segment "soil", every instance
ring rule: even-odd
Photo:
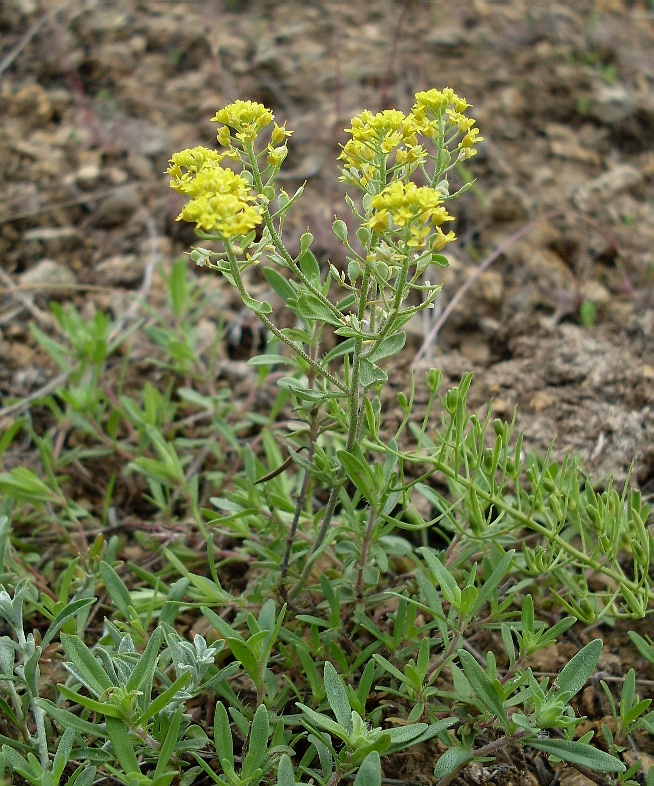
[[[211,145],[216,129],[208,120],[223,104],[241,97],[263,102],[294,132],[283,178],[290,194],[306,180],[306,191],[293,216],[288,238],[310,226],[320,260],[342,263],[342,250],[329,230],[334,216],[346,214],[335,161],[350,118],[364,109],[411,108],[415,91],[449,85],[468,100],[485,140],[468,166],[476,185],[453,205],[458,239],[444,277],[442,327],[430,338],[435,322],[413,325],[408,351],[390,375],[398,389],[408,380],[410,367],[440,366],[449,386],[473,369],[472,402],[481,408],[492,396],[496,415],[511,418],[515,406],[527,449],[545,453],[554,438],[553,456],[577,452],[594,481],[623,483],[627,477],[650,499],[654,492],[654,7],[644,0],[470,0],[266,1],[262,0],[3,0],[0,9],[0,278],[0,428],[7,428],[16,414],[10,402],[40,394],[59,373],[33,341],[30,325],[53,332],[50,301],[73,302],[87,318],[100,310],[127,321],[143,311],[144,300],[156,309],[165,299],[164,274],[195,239],[188,227],[175,222],[180,204],[164,173],[171,152],[198,144]],[[243,376],[233,337],[244,321],[231,294],[214,280],[214,320],[226,323],[218,374],[239,374],[242,396],[255,388],[254,376]],[[633,665],[643,679],[639,694],[654,696],[652,672],[627,644],[625,627],[606,631],[604,673],[620,677]],[[512,762],[464,771],[460,783],[554,784],[559,775]],[[416,757],[399,763],[398,779],[432,783],[433,762]],[[586,698],[590,718],[601,718],[599,691]],[[203,323],[210,343],[216,327],[209,318]],[[654,753],[651,741],[640,741],[640,751]],[[160,379],[150,365],[153,385]]]

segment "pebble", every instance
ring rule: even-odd
[[[121,225],[127,222],[135,213],[141,205],[141,201],[136,187],[126,187],[118,190],[110,195],[100,203],[91,220],[92,225],[99,228],[109,228]]]
[[[500,185],[492,190],[488,195],[489,211],[491,218],[495,221],[503,221],[508,222],[525,220],[529,214],[528,196],[523,190],[513,185]]]
[[[618,84],[607,85],[603,83],[597,86],[589,101],[588,114],[593,118],[609,126],[627,119],[633,115],[636,105],[636,101],[633,95],[624,85]]]
[[[20,287],[28,287],[42,296],[51,297],[62,293],[62,288],[73,286],[76,282],[75,276],[68,267],[51,259],[44,258],[19,276]]]
[[[143,270],[143,262],[138,258],[136,254],[127,254],[123,255],[114,255],[107,258],[98,263],[94,268],[100,283],[113,286],[120,285],[129,285],[137,283],[142,278]]]
[[[574,205],[582,210],[590,210],[597,199],[606,202],[620,193],[633,189],[642,184],[643,178],[641,172],[633,166],[626,164],[621,164],[611,168],[597,177],[585,183],[576,190],[572,197]]]

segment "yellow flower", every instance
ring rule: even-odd
[[[451,88],[445,88],[441,91],[435,89],[419,92],[415,94],[416,103],[413,109],[413,114],[419,117],[425,114],[431,115],[432,118],[440,114],[448,107],[452,107],[456,112],[461,113],[470,106],[464,99],[459,97]]]
[[[271,143],[274,145],[278,145],[285,141],[285,137],[290,137],[293,133],[293,131],[286,131],[286,124],[280,127],[275,122],[273,130],[271,133]]]
[[[214,151],[199,147],[182,151],[173,155],[167,171],[173,178],[170,184],[173,189],[191,198],[183,207],[177,219],[195,223],[197,228],[208,232],[215,231],[224,238],[230,238],[246,234],[262,222],[261,207],[250,204],[256,200],[250,192],[250,186],[245,178],[229,169],[219,166],[222,156]]]
[[[238,100],[222,108],[211,120],[222,123],[235,131],[237,138],[243,142],[252,142],[261,130],[266,127],[272,122],[274,117],[272,112],[260,103],[249,101]],[[222,128],[218,130],[219,141],[227,138]]]
[[[234,194],[223,193],[219,194],[203,194],[186,203],[177,219],[195,223],[197,228],[209,232],[216,231],[223,239],[229,239],[247,234],[262,222],[261,209],[257,206],[251,205]]]
[[[170,184],[172,188],[180,193],[186,193],[189,186],[199,171],[208,166],[217,166],[224,157],[217,152],[200,146],[190,149],[186,149],[176,153],[171,157],[167,171],[173,179]]]
[[[410,248],[423,246],[429,234],[436,228],[437,240],[443,243],[440,247],[454,240],[454,233],[444,234],[439,228],[444,222],[453,220],[443,205],[440,194],[434,189],[427,187],[418,187],[413,181],[406,184],[396,179],[380,193],[373,197],[370,203],[373,213],[365,225],[380,233],[388,230],[408,237],[407,244]]]
[[[471,128],[466,134],[459,144],[459,148],[463,148],[468,149],[472,148],[478,141],[483,141],[483,137],[479,136],[479,130],[476,128]]]
[[[384,165],[385,158],[395,149],[404,144],[409,148],[417,145],[416,133],[418,125],[413,118],[408,118],[401,111],[390,109],[375,114],[365,109],[361,114],[352,118],[350,128],[344,129],[353,136],[343,147],[339,159],[344,161],[344,170],[356,170],[349,173],[364,186],[371,181]],[[402,163],[406,160],[406,152],[397,151]],[[351,181],[351,177],[345,176],[340,179]]]

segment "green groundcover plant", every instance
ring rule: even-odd
[[[115,454],[126,459],[126,472],[146,478],[150,503],[173,520],[180,505],[199,530],[203,554],[167,545],[166,569],[156,574],[132,565],[136,589],[118,573],[117,542],[98,537],[81,561],[74,561],[56,584],[56,598],[37,591],[12,547],[9,518],[2,518],[0,613],[9,630],[0,639],[0,775],[32,784],[122,783],[135,786],[204,783],[226,786],[308,783],[380,786],[384,759],[419,745],[431,753],[434,777],[443,786],[469,765],[520,749],[575,767],[599,783],[654,784],[654,774],[620,757],[634,734],[654,731],[650,700],[638,698],[635,672],[629,671],[617,698],[602,684],[614,718],[599,740],[581,729],[575,700],[598,664],[603,641],[591,638],[555,675],[541,675],[530,668],[530,657],[553,644],[573,625],[644,617],[650,608],[652,539],[647,508],[636,489],[594,488],[575,460],[526,455],[512,424],[468,411],[469,375],[445,392],[437,368],[427,372],[428,406],[416,421],[414,378],[398,396],[400,424],[388,417],[388,361],[403,351],[408,320],[435,305],[446,246],[455,241],[449,204],[467,187],[452,189],[457,173],[481,140],[465,101],[448,88],[417,93],[411,111],[363,112],[352,120],[340,158],[348,214],[331,225],[348,261],[343,267],[318,263],[309,231],[299,238],[299,254],[290,253],[283,237],[285,220],[304,190],[288,195],[277,183],[291,133],[261,104],[239,100],[217,112],[219,151],[198,147],[175,153],[170,162],[171,186],[187,199],[178,218],[193,223],[204,246],[192,250],[192,261],[221,275],[268,330],[266,352],[250,360],[263,381],[274,376],[278,390],[268,419],[247,415],[261,438],[250,446],[228,424],[228,405],[185,384],[174,399],[146,386],[141,404],[125,395],[105,399],[98,384],[108,358],[128,335],[112,330],[101,315],[90,328],[72,311],[57,310],[67,348],[38,333],[36,337],[70,378],[66,389],[46,402],[53,416],[80,430],[90,446],[74,460]],[[87,512],[67,499],[51,444],[39,441],[48,483],[26,468],[0,474],[0,490],[17,503],[58,509],[69,527],[82,527]],[[169,352],[170,367],[192,381],[194,364],[190,298],[183,268],[175,266],[169,284],[177,326],[174,340],[164,326],[150,327],[150,337]],[[203,472],[193,461],[196,442],[171,436],[178,406],[210,412],[214,438],[201,447],[219,463],[221,445],[239,453],[239,468],[228,476]],[[283,303],[286,317],[278,322],[270,304],[251,295],[251,277],[258,274]],[[89,637],[89,619],[101,593],[107,612],[101,637]],[[247,586],[229,587],[221,569],[234,563],[247,566]],[[45,684],[40,671],[46,652],[61,665],[55,691]],[[204,634],[182,635],[178,622],[191,616]],[[0,445],[0,456],[21,427],[38,441],[28,422],[21,422]],[[638,652],[654,659],[651,643],[633,633]],[[29,630],[27,614],[47,620],[45,631]],[[201,487],[220,488],[205,507]]]

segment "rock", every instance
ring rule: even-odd
[[[503,221],[505,222],[525,220],[529,214],[528,198],[524,191],[518,187],[513,185],[500,185],[491,191],[488,196],[489,208],[490,217],[495,221]]]
[[[132,285],[137,283],[141,278],[143,274],[143,262],[138,258],[136,254],[127,254],[125,255],[116,255],[106,258],[96,265],[95,270],[100,283],[113,286],[120,285]]]
[[[468,41],[469,34],[460,26],[440,25],[436,25],[424,40],[426,44],[436,47],[441,47],[450,49],[465,45]]]
[[[27,288],[44,297],[51,297],[65,293],[66,288],[74,286],[77,280],[68,267],[51,259],[45,258],[26,271],[19,278],[20,286]]]
[[[556,123],[550,123],[545,128],[545,134],[548,140],[551,154],[556,157],[580,162],[597,166],[601,165],[601,158],[595,147],[597,140],[593,139],[589,146],[589,139],[590,129],[572,129],[564,124]]]
[[[633,95],[624,85],[618,84],[607,85],[601,82],[596,88],[588,104],[587,114],[602,123],[608,125],[612,125],[620,121],[624,121],[632,115],[636,106],[636,101]]]
[[[613,167],[599,176],[585,183],[577,189],[573,195],[572,199],[575,206],[584,211],[590,210],[597,201],[607,202],[622,192],[633,189],[642,184],[643,180],[642,173],[633,166],[626,164],[621,164]]]
[[[23,240],[28,246],[34,257],[43,256],[51,257],[63,251],[70,250],[76,246],[79,242],[79,232],[77,228],[72,226],[65,227],[37,227],[26,231],[23,236]]]
[[[92,225],[99,228],[111,228],[125,223],[131,218],[141,205],[141,201],[136,188],[130,186],[119,189],[110,195],[100,203],[91,220]]]

